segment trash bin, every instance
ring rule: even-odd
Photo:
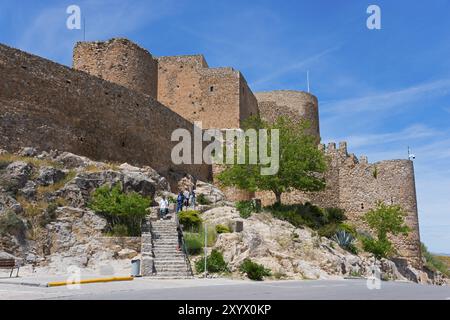
[[[134,277],[140,277],[140,259],[133,259],[131,262],[131,276]]]

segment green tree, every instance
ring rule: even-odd
[[[288,118],[281,116],[272,125],[256,117],[249,118],[244,124],[243,129],[267,129],[269,142],[267,147],[270,155],[272,151],[270,138],[272,130],[276,129],[279,130],[279,169],[277,173],[272,175],[261,175],[261,168],[267,168],[269,165],[262,164],[259,154],[257,164],[250,164],[248,152],[246,152],[246,159],[245,164],[238,164],[226,165],[224,170],[217,176],[222,185],[227,186],[233,186],[244,190],[253,191],[271,191],[275,194],[277,204],[281,204],[281,195],[294,189],[311,192],[325,189],[325,181],[321,174],[327,169],[325,155],[317,148],[317,139],[313,136],[306,133],[306,129],[310,126],[307,122],[295,122]],[[246,149],[248,150],[249,141],[246,142]]]
[[[378,202],[376,208],[371,210],[366,213],[363,219],[368,225],[371,230],[376,234],[376,239],[367,237],[363,239],[363,245],[365,250],[374,254],[378,258],[385,258],[392,254],[394,250],[391,242],[388,237],[390,235],[397,235],[402,234],[407,235],[410,229],[405,224],[404,218],[407,215],[401,207],[397,205],[387,205],[382,202]]]
[[[96,189],[93,193],[89,207],[95,212],[103,216],[107,219],[109,226],[109,231],[113,232],[119,228],[126,227],[130,236],[140,236],[141,232],[141,223],[146,214],[145,210],[150,206],[151,200],[146,198],[135,192],[131,192],[127,194],[122,191],[122,187],[119,183],[112,187],[106,185]]]

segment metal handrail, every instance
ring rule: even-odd
[[[181,231],[181,240],[182,248],[184,252],[184,256],[187,264],[188,266],[188,271],[190,272],[191,276],[193,276],[193,272],[189,257],[189,256],[186,245],[184,240],[184,236],[182,226],[179,221],[178,216],[176,210],[175,212],[175,219],[177,227],[177,228],[179,227]]]

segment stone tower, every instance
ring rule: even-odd
[[[258,103],[242,74],[238,71],[230,67],[216,68],[210,68],[202,55],[192,55],[188,56],[167,56],[158,58],[158,101],[190,121],[201,121],[203,128],[228,129],[239,128],[245,119],[258,113]]]
[[[319,113],[318,106],[318,99],[313,95],[302,91],[282,90],[276,90],[278,91],[262,92],[255,93],[258,103],[260,115],[265,121],[273,122],[278,116],[283,115],[295,120],[307,120],[310,125],[308,132],[317,137],[320,141]]]
[[[73,54],[73,68],[79,70],[84,71],[90,74],[111,82],[121,85],[127,88],[150,96],[156,100],[157,96],[158,64],[149,52],[136,44],[126,39],[113,39],[103,42],[78,42],[75,46]]]

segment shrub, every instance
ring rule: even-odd
[[[183,211],[179,213],[179,221],[183,226],[186,230],[197,230],[201,227],[202,220],[200,216],[200,211],[190,210],[188,211]]]
[[[124,237],[128,236],[129,232],[128,228],[126,225],[122,224],[116,224],[111,230],[109,234],[111,236],[120,237]]]
[[[339,225],[332,223],[333,224],[328,224],[319,228],[318,232],[319,236],[328,238],[330,239],[334,237],[339,230]]]
[[[236,203],[236,207],[240,214],[241,218],[242,218],[246,219],[250,217],[253,212],[255,212],[255,210],[254,205],[252,201],[239,201]]]
[[[259,281],[263,280],[263,277],[270,276],[271,276],[271,271],[263,266],[254,262],[249,259],[245,259],[240,266],[240,271],[246,274],[249,279]]]
[[[122,191],[122,186],[119,184],[111,188],[107,185],[96,189],[93,193],[89,206],[94,212],[103,216],[107,219],[108,223],[107,231],[112,232],[112,231],[116,225],[123,225],[127,226],[128,234],[130,236],[141,236],[141,227],[142,221],[146,214],[146,208],[150,206],[151,200],[146,198],[135,192],[133,192],[126,194]]]
[[[207,205],[211,204],[211,201],[209,199],[208,200],[204,194],[198,194],[200,195],[196,196],[196,202],[201,205]]]
[[[184,233],[184,239],[188,255],[197,255],[201,253],[204,246],[204,236],[202,239],[202,235],[199,233]]]
[[[229,227],[222,225],[218,224],[220,225],[216,225],[215,229],[218,234],[226,233],[230,233],[231,232],[229,228]]]
[[[376,208],[369,211],[365,214],[363,219],[377,236],[376,240],[370,237],[363,238],[363,246],[365,250],[374,254],[376,258],[387,258],[395,252],[393,246],[388,237],[389,234],[394,235],[402,234],[407,235],[409,231],[409,227],[405,225],[404,217],[407,215],[399,205],[387,205],[382,202],[378,202]]]
[[[211,273],[228,272],[229,272],[228,266],[226,262],[224,261],[223,254],[220,252],[214,249],[211,253],[206,259],[206,262],[207,272]],[[195,264],[196,270],[199,274],[200,273],[204,272],[205,264],[205,259],[204,257],[201,259],[197,260]]]
[[[366,251],[371,253],[378,259],[389,257],[394,251],[393,247],[390,241],[386,240],[387,239],[381,240],[379,240],[368,237],[363,237],[362,239],[363,249]]]
[[[422,256],[424,257],[425,261],[425,266],[429,269],[434,272],[438,271],[447,276],[448,277],[450,277],[450,270],[448,266],[441,260],[436,256],[430,253],[424,243],[421,243],[421,248]]]
[[[283,220],[287,221],[297,227],[303,226],[307,226],[315,230],[319,229],[328,223],[328,220],[324,210],[320,208],[309,203],[303,204],[284,205],[276,204],[265,208],[270,211],[274,217]]]
[[[23,221],[19,218],[15,212],[11,211],[7,211],[4,215],[0,216],[0,235],[6,235],[23,236],[25,231],[26,227]]]
[[[341,223],[347,219],[345,215],[345,211],[343,209],[339,208],[326,208],[325,211],[326,216],[328,221],[328,223],[337,223],[337,224]]]

